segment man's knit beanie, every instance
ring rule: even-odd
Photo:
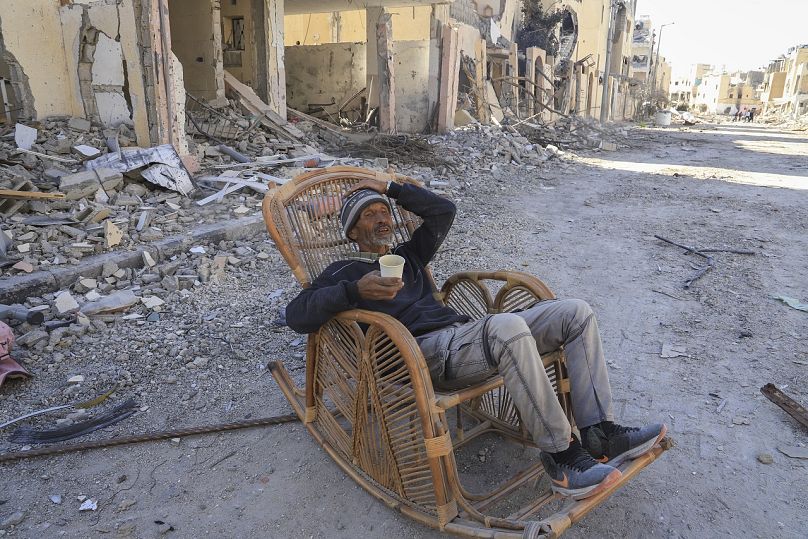
[[[392,211],[390,204],[387,198],[372,189],[361,189],[349,195],[344,201],[340,213],[340,220],[345,237],[358,220],[363,209],[369,205],[378,202],[384,203]]]

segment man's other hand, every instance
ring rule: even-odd
[[[398,292],[403,286],[403,282],[400,278],[390,277],[381,277],[380,271],[373,271],[363,276],[357,283],[360,296],[364,299],[369,300],[390,300],[394,299]]]
[[[369,189],[373,190],[382,195],[386,194],[387,186],[387,182],[381,180],[373,179],[365,179],[362,180],[350,189],[347,194],[349,194],[362,189]]]

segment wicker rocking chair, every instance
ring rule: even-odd
[[[551,491],[539,459],[486,494],[471,493],[461,484],[454,452],[481,434],[493,431],[527,446],[534,446],[499,376],[458,391],[444,392],[433,388],[426,363],[415,339],[400,322],[384,314],[363,310],[352,310],[339,314],[308,338],[304,389],[297,387],[281,361],[269,364],[274,378],[313,437],[348,475],[376,498],[422,524],[459,535],[482,538],[538,538],[559,536],[667,449],[666,440],[644,456],[623,464],[621,481],[599,495],[579,501],[560,498]],[[414,179],[352,167],[333,167],[304,174],[268,193],[263,203],[263,213],[269,233],[302,286],[306,288],[327,265],[353,252],[357,248],[341,236],[338,215],[343,195],[358,181],[371,178],[418,184]],[[450,277],[435,296],[458,311],[476,319],[490,313],[519,310],[555,296],[542,281],[523,272],[463,272]],[[562,406],[572,423],[570,391],[562,350],[542,358]],[[396,240],[405,242],[420,222],[418,217],[393,204]],[[519,491],[520,508],[499,517],[489,513]],[[551,501],[557,507],[544,517],[538,515]],[[489,291],[486,281],[500,286],[495,295]],[[529,500],[524,504],[524,490],[530,492]]]

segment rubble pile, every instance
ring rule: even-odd
[[[18,198],[0,200],[0,265],[5,276],[36,271],[66,264],[77,264],[82,258],[115,249],[128,249],[183,232],[196,225],[256,213],[266,187],[274,184],[265,178],[255,177],[256,170],[270,172],[277,183],[300,172],[306,160],[297,158],[321,154],[311,143],[291,142],[248,120],[231,106],[225,113],[237,117],[234,121],[239,127],[247,126],[232,143],[238,159],[221,150],[230,148],[206,139],[189,140],[190,148],[202,170],[195,189],[177,156],[169,165],[154,151],[164,147],[135,151],[135,135],[124,123],[117,129],[101,129],[80,118],[57,118],[27,125],[6,128],[0,139],[0,188],[18,193]],[[231,174],[233,182],[241,177],[263,184],[265,188],[215,198],[204,205],[196,204],[207,195],[222,190],[222,182],[205,182],[208,171],[217,177],[223,167],[257,159],[266,160],[242,174]],[[146,169],[125,170],[135,153],[158,160],[159,173],[172,166],[176,176],[187,176],[187,182],[176,181],[174,190],[154,184]],[[118,152],[130,155],[124,162],[95,164]],[[20,132],[24,132],[31,144],[20,146]]]

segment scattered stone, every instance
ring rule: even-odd
[[[85,377],[82,375],[75,375],[69,378],[68,377],[67,383],[70,384],[77,384],[82,383],[85,381]]]
[[[142,256],[145,265],[150,268],[155,266],[156,262],[148,251],[143,251]]]
[[[141,302],[149,309],[155,311],[159,311],[161,306],[162,306],[166,303],[162,299],[156,296],[145,296],[141,298]]]
[[[91,499],[86,499],[79,508],[79,511],[97,511],[97,500]]]
[[[21,346],[32,347],[41,341],[48,339],[49,335],[47,331],[42,330],[38,329],[34,329],[16,339],[16,344]]]
[[[91,170],[68,175],[60,177],[59,191],[65,193],[65,200],[77,200],[94,195],[101,185],[101,184],[95,171]]]
[[[91,122],[85,119],[81,118],[71,118],[68,122],[67,126],[71,129],[84,132],[89,132],[91,126]]]
[[[11,527],[16,526],[23,522],[25,518],[25,513],[21,511],[18,511],[13,513],[0,522],[0,529],[6,529]]]
[[[201,246],[194,246],[196,247],[192,247],[189,251],[194,254],[205,254],[206,252],[205,248]]]
[[[112,313],[125,310],[134,305],[138,302],[138,298],[131,290],[127,289],[114,293],[95,301],[86,304],[81,308],[81,312],[88,316],[101,314]]]
[[[24,243],[22,244],[18,244],[17,246],[17,250],[21,253],[26,253],[30,252],[30,244],[28,243]]]
[[[209,358],[205,357],[196,357],[191,363],[191,365],[197,368],[206,368],[209,362]]]
[[[108,220],[104,222],[104,227],[105,247],[110,248],[120,244],[122,240],[123,234],[121,230],[111,221]]]
[[[94,302],[98,300],[102,297],[100,293],[96,290],[91,290],[84,295],[85,299],[89,302]]]
[[[63,291],[58,293],[55,300],[55,306],[59,315],[69,314],[79,310],[79,305],[73,297],[68,291]]]
[[[270,258],[270,256],[268,253],[261,251],[255,256],[258,258],[262,260],[265,260]]]
[[[119,269],[117,264],[113,261],[109,261],[104,263],[102,267],[102,277],[106,278],[112,276]]]
[[[62,496],[58,494],[54,495],[50,495],[49,497],[50,501],[59,506],[62,502]]]
[[[763,464],[772,464],[773,462],[773,457],[770,453],[764,452],[762,452],[757,455],[757,460]]]
[[[742,416],[737,416],[732,419],[732,423],[735,425],[751,425],[751,422],[749,418]]]
[[[18,262],[12,266],[12,268],[25,273],[32,273],[35,267],[30,263],[24,260]]]
[[[127,510],[137,503],[137,500],[134,499],[124,498],[118,505],[116,509],[119,513],[120,512]]]
[[[244,205],[240,205],[240,206],[233,210],[235,214],[239,216],[243,216],[248,214],[251,213],[251,210],[245,206]]]

